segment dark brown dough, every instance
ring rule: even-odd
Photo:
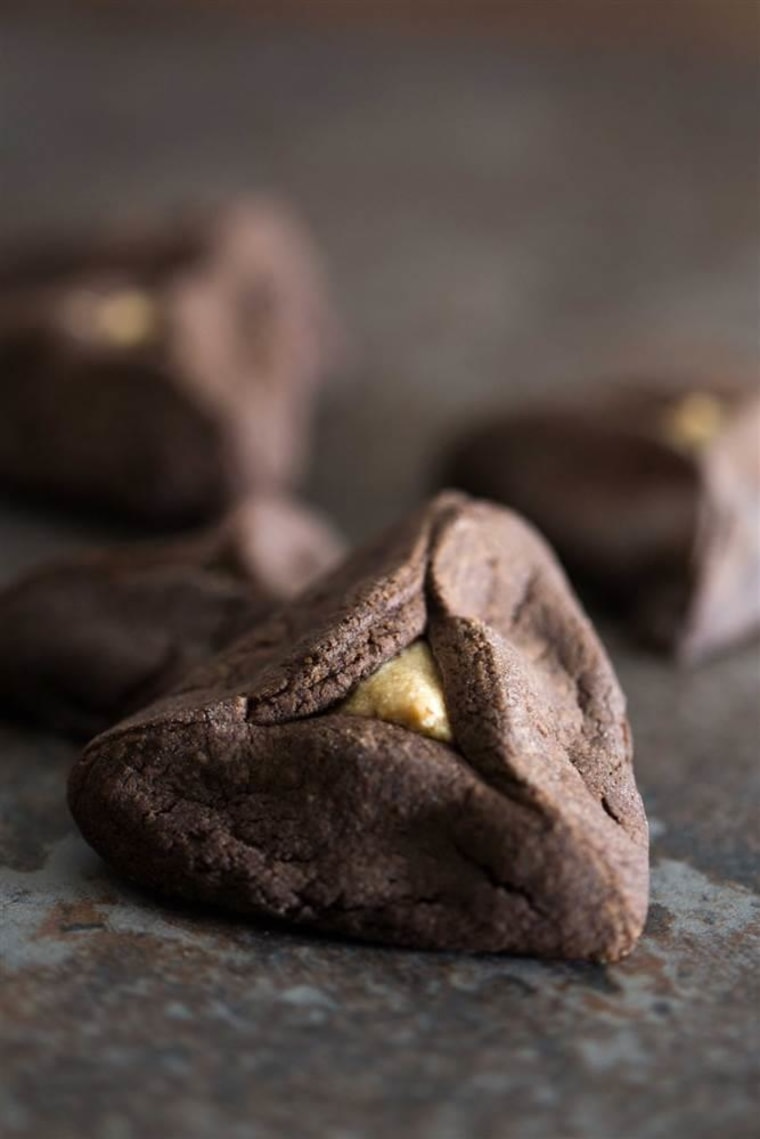
[[[154,524],[181,524],[218,515],[241,495],[291,486],[301,474],[307,450],[314,391],[331,362],[336,339],[322,272],[308,236],[283,206],[255,199],[155,228],[8,254],[0,272],[0,488],[81,508],[115,512]]]
[[[626,616],[638,634],[686,662],[697,662],[760,629],[760,395],[756,388],[714,384],[693,388],[632,386],[613,393],[593,391],[571,405],[538,407],[495,420],[466,432],[444,462],[440,480],[521,510],[543,531],[580,585],[588,586]],[[701,442],[678,437],[678,416],[698,409],[718,409],[719,419]]]
[[[341,556],[343,547],[335,532],[314,513],[288,499],[260,495],[241,505],[221,526],[189,537],[95,552],[42,567],[0,592],[0,714],[20,716],[29,722],[89,738],[167,691],[187,672],[247,630],[283,600],[292,597]]]
[[[339,567],[200,670],[178,691],[92,742],[70,775],[70,808],[86,839],[117,869],[148,888],[249,914],[273,916],[316,929],[404,946],[614,960],[629,952],[644,926],[648,888],[648,830],[631,765],[631,740],[623,698],[609,661],[544,541],[511,511],[445,493]],[[362,679],[418,638],[426,637],[439,670],[454,741],[450,746],[391,723],[345,713],[340,704]]]

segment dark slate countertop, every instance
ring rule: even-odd
[[[322,403],[309,493],[358,539],[426,493],[440,441],[476,409],[608,374],[758,368],[755,78],[740,66],[669,56],[602,55],[465,39],[398,41],[385,34],[256,35],[233,18],[107,22],[59,15],[38,23],[19,15],[0,22],[1,234],[249,187],[279,188],[301,206],[329,257],[347,330],[344,366]],[[759,1082],[758,754],[760,654],[751,646],[689,674],[634,649],[614,628],[601,627],[628,697],[637,746],[637,772],[652,826],[652,906],[647,932],[632,958],[610,967],[402,952],[308,937],[158,903],[117,881],[79,839],[63,805],[64,776],[74,749],[62,740],[0,724],[0,1134],[21,1139],[313,1139],[710,1139],[754,1136]],[[0,506],[0,576],[4,579],[49,554],[93,541],[93,528]]]

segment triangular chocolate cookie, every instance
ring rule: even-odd
[[[70,783],[70,807],[86,839],[117,869],[150,888],[251,914],[270,915],[325,931],[407,946],[614,960],[630,951],[641,931],[647,907],[648,858],[647,825],[631,767],[631,741],[622,694],[603,650],[544,541],[514,513],[455,494],[444,494],[341,566],[212,662],[178,692],[95,740],[74,769]]]
[[[225,647],[287,599],[291,598],[339,559],[343,544],[325,520],[288,497],[269,494],[250,497],[217,526],[188,536],[92,552],[45,565],[0,592],[0,716],[9,714],[80,737],[93,736],[170,690],[190,671]]]
[[[619,390],[595,389],[566,405],[546,405],[514,412],[469,430],[448,455],[442,474],[443,482],[492,498],[524,513],[547,536],[574,577],[622,612],[639,634],[683,661],[694,663],[760,630],[760,392],[756,386],[715,382],[692,386],[630,384]]]
[[[309,448],[314,395],[337,355],[337,326],[319,257],[301,223],[281,203],[256,198],[230,202],[215,209],[175,214],[146,227],[121,228],[4,252],[0,260],[0,482],[5,490],[60,504],[129,517],[161,527],[185,525],[221,516],[242,495],[292,487],[302,474]]]

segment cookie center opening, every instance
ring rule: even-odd
[[[425,640],[418,640],[381,666],[374,674],[362,681],[337,710],[344,713],[378,719],[395,724],[437,740],[451,743],[452,735],[439,671]]]
[[[685,396],[667,408],[663,415],[661,423],[661,431],[665,441],[678,450],[691,453],[699,451],[709,443],[721,430],[725,417],[725,408],[723,402],[715,396],[709,393],[696,391]]]

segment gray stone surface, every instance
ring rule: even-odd
[[[102,23],[58,16],[37,25],[19,16],[0,25],[0,136],[3,140],[0,235],[248,187],[279,187],[300,205],[327,250],[348,331],[345,364],[324,402],[310,493],[358,538],[423,495],[440,440],[474,409],[602,374],[649,370],[758,370],[756,76],[709,61],[520,50],[506,42],[393,40],[382,36],[256,37],[240,23],[208,20]],[[61,797],[71,746],[47,736],[0,726],[0,1134],[27,1139],[188,1139],[297,1137],[454,1139],[740,1139],[756,1134],[760,1044],[758,849],[759,656],[753,646],[689,675],[632,649],[614,630],[603,628],[630,702],[640,781],[653,827],[653,895],[648,932],[630,960],[611,968],[407,953],[321,940],[157,903],[117,882],[76,836]],[[9,507],[0,509],[0,575],[5,578],[50,553],[92,540],[92,529]]]

